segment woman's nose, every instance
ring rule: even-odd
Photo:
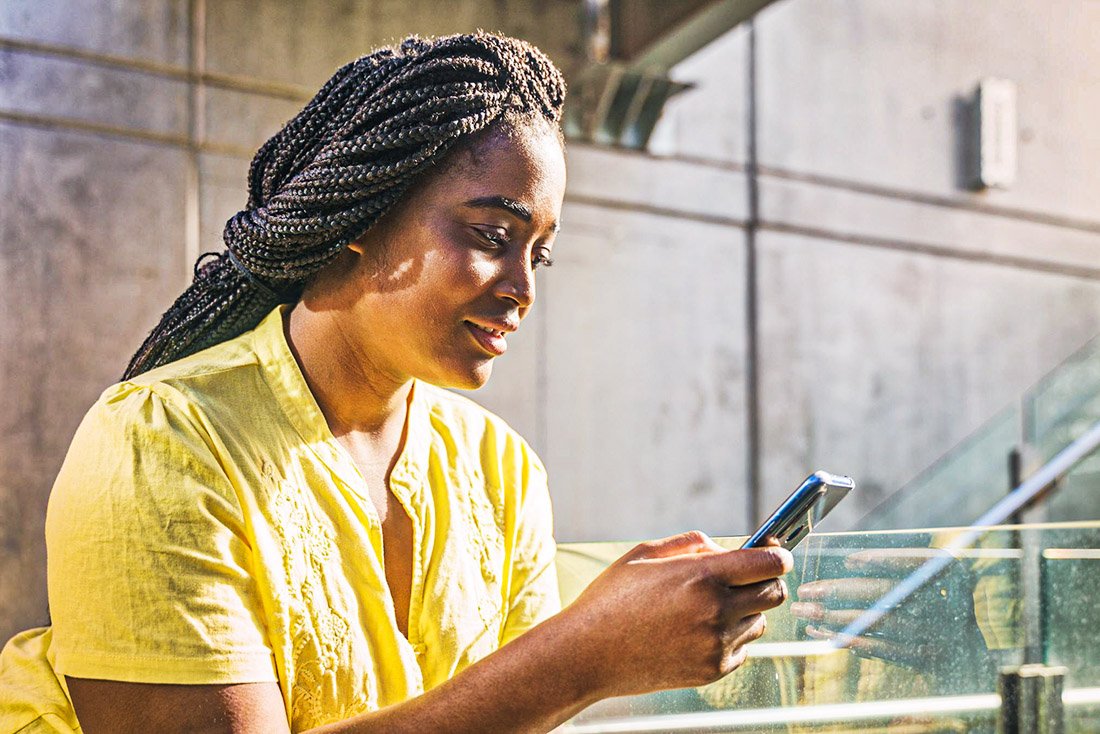
[[[536,291],[534,270],[530,262],[525,259],[521,261],[510,262],[498,280],[496,289],[498,297],[514,302],[520,308],[528,308],[534,303]]]

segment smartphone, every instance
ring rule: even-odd
[[[762,546],[766,537],[776,537],[784,548],[793,549],[855,486],[851,477],[831,474],[820,470],[810,475],[743,544],[742,549]]]

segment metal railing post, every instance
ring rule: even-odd
[[[1031,664],[1001,670],[998,685],[1001,701],[997,729],[998,734],[1065,734],[1065,721],[1062,697],[1066,668]]]

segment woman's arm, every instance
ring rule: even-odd
[[[176,685],[135,683],[66,677],[66,683],[83,734],[158,732],[185,732],[197,734],[257,733],[286,734],[290,731],[280,689],[276,683],[252,683],[229,685]]]
[[[791,569],[791,555],[778,547],[726,552],[700,533],[688,533],[639,545],[605,570],[572,605],[440,686],[410,701],[314,730],[314,734],[366,734],[376,732],[546,732],[601,698],[704,684],[729,673],[744,661],[746,644],[758,638],[766,628],[762,612],[783,602],[787,589],[777,577]],[[103,732],[174,731],[231,733],[288,731],[282,695],[276,683],[219,686],[176,686],[68,679],[76,713],[86,734]]]

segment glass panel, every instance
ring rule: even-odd
[[[1100,420],[1100,339],[1093,341],[1069,359],[1025,395],[1024,404],[1028,437],[1035,465],[1047,461]],[[1087,459],[1065,478],[1046,504],[1046,519],[1054,521],[1072,521],[1100,519],[1100,454]]]
[[[1066,527],[1045,531],[1042,541],[1041,566],[1043,660],[1047,665],[1066,666],[1065,693],[1068,732],[1100,732],[1100,608],[1095,599],[1095,590],[1100,588],[1100,532],[1094,527]]]
[[[965,525],[974,522],[991,506],[1006,495],[1010,489],[1008,456],[1019,440],[1020,410],[1011,406],[998,414],[931,467],[886,500],[860,521],[857,527],[868,530],[899,529],[909,527],[932,527]]]
[[[1027,438],[1035,452],[1035,460],[1041,463],[1048,460],[1100,418],[1100,339],[1094,339],[1056,368],[1025,394],[1023,401],[1027,423]]]
[[[1045,504],[1046,514],[1044,519],[1057,522],[1071,522],[1100,519],[1100,453],[1095,453],[1084,460],[1059,482],[1057,488],[1049,497]]]
[[[1035,466],[1048,460],[1100,420],[1100,339],[1096,339],[1071,357],[1024,396],[1024,414]],[[1046,518],[1052,521],[1077,521],[1100,518],[1100,453],[1081,462],[1061,483],[1046,504]]]
[[[1009,453],[1021,444],[1021,427],[1027,443],[1026,469],[1035,470],[1100,420],[1100,337],[1091,341],[1050,372],[1023,396],[1019,405],[1005,408],[924,472],[895,493],[860,521],[858,528],[873,530],[964,525],[976,521],[986,509],[1010,491]],[[1054,521],[1076,521],[1100,518],[1100,457],[1093,457],[1050,497],[1046,519]]]
[[[1000,702],[996,682],[999,668],[1033,661],[1068,667],[1064,696],[1068,732],[1100,732],[1100,610],[1093,593],[1100,585],[1100,522],[989,528],[966,547],[955,547],[966,529],[933,529],[893,532],[816,534],[795,550],[796,568],[787,577],[793,599],[768,614],[768,634],[750,647],[750,658],[740,670],[709,686],[605,701],[583,712],[560,731],[581,734],[600,732],[738,731],[775,732],[994,732]],[[821,611],[862,610],[908,578],[911,571],[932,558],[943,570],[897,605],[847,649],[828,643],[828,620],[806,620]],[[569,602],[608,564],[630,548],[630,543],[562,545],[558,563],[564,601]],[[1029,557],[1039,580],[1037,588],[1027,583]],[[727,547],[738,547],[740,538],[719,541]],[[1026,588],[1038,589],[1038,594],[1025,599]]]

